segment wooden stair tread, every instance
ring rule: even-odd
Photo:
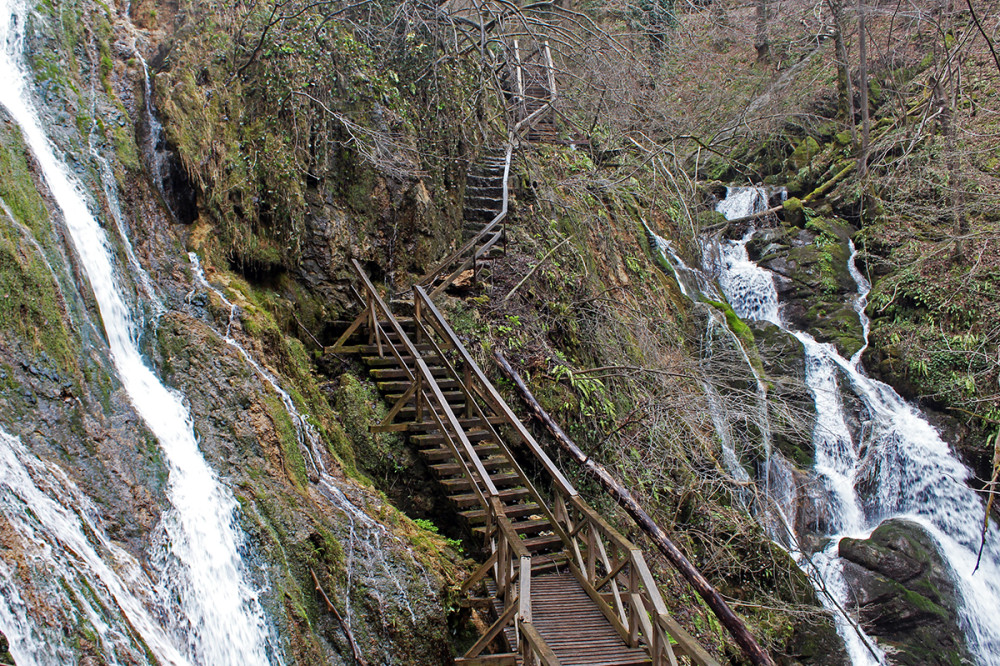
[[[540,514],[541,510],[538,504],[531,502],[509,505],[505,508],[505,514],[511,519],[522,516],[526,516]],[[458,514],[471,523],[480,523],[485,522],[486,515],[484,509],[479,508],[470,510],[460,511]]]
[[[530,494],[527,488],[523,487],[517,487],[513,488],[502,489],[498,491],[498,495],[502,501],[514,501],[527,498]],[[474,493],[462,493],[449,496],[451,501],[460,506],[467,506],[472,504],[478,502],[478,495]]]

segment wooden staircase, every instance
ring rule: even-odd
[[[352,262],[364,295],[363,311],[328,352],[360,354],[385,398],[392,404],[386,419],[372,430],[405,432],[437,478],[459,516],[483,543],[483,564],[463,585],[463,593],[474,593],[492,606],[496,620],[455,664],[601,664],[609,666],[688,663],[718,666],[708,653],[670,617],[640,550],[613,528],[584,501],[491,384],[419,283],[413,289],[412,314],[396,317],[357,262]],[[544,483],[537,487],[512,452],[515,445],[525,451]]]

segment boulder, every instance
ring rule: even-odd
[[[909,665],[956,664],[972,663],[957,618],[958,598],[950,571],[938,552],[931,537],[917,523],[893,518],[879,526],[868,539],[843,538],[839,545],[840,556],[844,559],[844,577],[850,589],[849,609],[854,611],[868,633],[878,639],[881,644],[891,648],[894,663]]]
[[[747,245],[748,255],[761,266],[771,271],[782,307],[783,320],[792,328],[807,331],[820,341],[833,343],[843,355],[849,357],[863,345],[863,334],[858,317],[851,304],[857,286],[848,269],[851,254],[849,243],[855,228],[842,219],[810,216],[803,229],[787,221],[780,227],[759,231]]]

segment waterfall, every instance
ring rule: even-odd
[[[0,560],[0,622],[11,646],[11,653],[19,663],[62,664],[74,662],[74,646],[67,644],[77,637],[65,634],[61,629],[35,619],[14,582],[16,569],[28,568],[43,575],[32,576],[33,583],[43,588],[48,619],[55,610],[75,620],[89,624],[98,638],[100,654],[108,663],[148,663],[148,658],[134,643],[133,632],[162,664],[189,664],[146,609],[153,594],[153,585],[133,558],[109,541],[92,515],[96,514],[87,498],[58,466],[42,461],[30,453],[19,439],[0,429],[0,510],[17,537],[25,555],[12,565]],[[131,590],[140,590],[141,600]]]
[[[245,548],[245,537],[236,522],[236,501],[201,455],[189,415],[180,396],[163,385],[144,361],[138,348],[138,328],[126,303],[112,259],[107,236],[88,207],[81,187],[46,135],[30,97],[30,77],[20,59],[28,11],[19,0],[0,0],[0,43],[0,101],[19,126],[58,207],[98,304],[115,368],[137,412],[158,440],[169,472],[167,494],[171,507],[162,517],[151,559],[158,576],[156,587],[172,638],[192,662],[211,664],[261,664],[279,662],[256,591],[249,582],[239,551]]]
[[[882,521],[899,517],[919,524],[933,538],[954,579],[960,599],[959,617],[970,651],[981,666],[1000,666],[1000,628],[990,617],[1000,606],[1000,535],[995,527],[987,534],[981,567],[975,571],[984,507],[978,495],[965,484],[970,474],[924,417],[887,385],[870,378],[864,372],[859,351],[850,360],[843,358],[832,344],[820,343],[807,333],[783,327],[772,276],[747,259],[745,246],[750,234],[741,241],[724,243],[719,249],[720,286],[737,314],[746,319],[763,319],[779,325],[801,342],[805,350],[806,383],[814,400],[817,420],[813,436],[815,472],[823,484],[832,519],[829,547],[812,557],[812,565],[824,574],[825,586],[840,606],[847,603],[848,588],[843,580],[837,545],[842,537],[867,538]],[[855,664],[881,663],[884,658],[877,650],[867,650],[859,633],[838,618],[838,626]],[[849,390],[863,406],[861,435],[854,437],[847,425],[848,418],[839,392]],[[859,286],[855,305],[867,340],[869,322],[863,311],[870,286],[854,265],[856,254],[852,245],[851,272]],[[735,197],[719,210],[734,218],[754,212],[735,204],[755,199],[741,192]],[[861,487],[874,487],[862,494]]]
[[[207,281],[199,259],[196,253],[190,251],[188,256],[191,263],[196,282],[216,295],[229,309],[229,315],[225,332],[222,336],[223,340],[237,351],[247,363],[278,395],[295,428],[299,446],[311,463],[314,471],[314,478],[326,472],[321,452],[322,446],[318,432],[297,409],[290,395],[278,383],[276,378],[259,364],[242,345],[232,337],[232,326],[238,314],[238,308],[222,292]]]
[[[313,466],[312,480],[319,495],[344,514],[347,520],[348,542],[345,566],[346,570],[345,619],[348,630],[352,628],[354,616],[350,593],[359,570],[364,575],[374,575],[373,565],[377,565],[383,577],[391,581],[398,592],[397,601],[404,605],[412,621],[417,620],[409,595],[386,559],[382,538],[386,535],[392,542],[403,543],[400,539],[356,506],[339,487],[326,468],[322,454],[323,443],[316,429],[296,407],[289,393],[280,386],[276,377],[262,366],[234,336],[234,327],[239,315],[238,306],[227,298],[223,292],[208,281],[198,255],[189,251],[188,257],[191,264],[196,284],[214,294],[229,310],[225,331],[218,333],[225,343],[236,350],[244,360],[279,397],[296,430],[298,445]],[[414,566],[424,572],[423,566],[408,547],[407,552]],[[356,560],[365,557],[367,566],[357,567]],[[424,578],[430,596],[434,596],[432,584]],[[369,594],[378,586],[368,584]]]

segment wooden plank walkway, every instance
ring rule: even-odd
[[[620,666],[688,663],[717,666],[716,662],[669,615],[640,550],[587,505],[488,380],[422,287],[413,287],[413,316],[396,318],[356,261],[352,262],[365,298],[363,312],[329,351],[360,353],[391,406],[387,418],[372,430],[404,432],[431,469],[472,534],[482,537],[485,553],[481,566],[462,590],[492,600],[495,622],[456,664],[567,664]],[[547,485],[542,494],[511,451],[514,444],[527,450],[538,473]]]
[[[395,316],[357,261],[351,261],[361,287],[362,312],[328,351],[360,353],[378,387],[391,406],[386,419],[372,430],[405,432],[474,536],[482,537],[485,555],[480,567],[465,583],[462,591],[490,601],[495,621],[456,663],[461,665],[638,666],[689,663],[701,666],[719,666],[670,616],[640,550],[588,506],[491,384],[431,300],[471,268],[474,280],[481,277],[482,262],[495,258],[505,234],[512,152],[517,136],[526,130],[535,141],[554,135],[555,78],[547,42],[536,50],[540,65],[520,61],[515,40],[517,100],[522,106],[505,154],[489,153],[470,172],[465,209],[467,241],[414,285],[410,316]],[[544,487],[541,493],[512,453],[512,444],[527,450]]]

